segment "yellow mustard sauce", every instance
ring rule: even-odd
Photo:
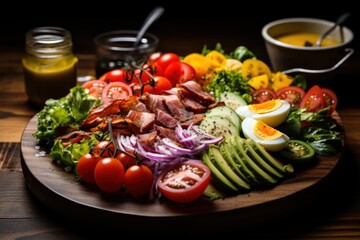
[[[320,34],[316,33],[309,33],[306,32],[302,33],[297,33],[285,35],[278,37],[277,40],[285,43],[297,46],[305,46],[314,45],[319,38],[320,38]],[[323,39],[321,46],[325,47],[332,46],[336,45],[340,43],[339,40],[334,39],[328,36]]]
[[[71,54],[56,58],[44,59],[40,59],[30,55],[25,56],[22,61],[23,61],[25,85],[26,91],[29,101],[38,106],[44,105],[45,101],[50,98],[57,99],[63,97],[68,94],[70,89],[76,85],[77,67],[78,58]]]

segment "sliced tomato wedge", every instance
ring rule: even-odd
[[[131,96],[133,95],[132,92],[132,90],[128,84],[121,82],[111,82],[103,89],[102,96],[102,100],[104,104],[107,104],[117,99],[127,99]]]
[[[167,170],[162,173],[159,177],[157,181],[157,185],[161,193],[167,198],[175,202],[184,203],[195,201],[197,199],[201,196],[208,185],[210,181],[211,172],[209,168],[204,164],[200,161],[193,160],[189,160]]]
[[[327,104],[327,106],[331,106],[328,112],[328,114],[332,114],[336,109],[338,103],[338,99],[336,93],[332,90],[328,88],[321,88],[324,97]]]
[[[253,95],[253,99],[252,103],[260,103],[271,100],[276,99],[278,98],[276,94],[273,90],[265,88],[261,88],[253,92],[252,97]]]
[[[305,111],[310,112],[317,112],[326,107],[327,105],[327,103],[323,94],[323,92],[321,88],[317,85],[314,85],[308,90],[302,101],[300,105],[300,107],[308,109]]]
[[[301,102],[304,97],[306,93],[302,88],[295,86],[289,86],[281,88],[277,91],[276,92],[276,96],[277,94],[278,98],[282,99],[290,103],[291,107],[295,107],[296,108],[300,107]]]

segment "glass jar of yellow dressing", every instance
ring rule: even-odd
[[[69,93],[70,88],[74,87],[77,82],[77,66],[78,58],[74,56],[72,51],[73,47],[71,35],[68,30],[58,27],[40,27],[29,30],[26,34],[26,53],[22,60],[24,69],[25,87],[26,92],[29,102],[39,107],[43,107],[46,100],[50,98],[57,99],[62,97]]]

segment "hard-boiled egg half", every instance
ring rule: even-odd
[[[262,103],[245,105],[246,106],[240,106],[236,111],[239,116],[243,119],[249,117],[257,120],[261,120],[265,123],[270,126],[275,127],[281,124],[287,117],[289,113],[290,109],[290,105],[287,101],[278,99],[273,99],[275,100],[270,100]]]
[[[271,151],[279,151],[285,147],[287,143],[290,138],[285,134],[273,128],[262,121],[247,117],[242,122],[242,130],[246,138],[250,138],[262,145],[266,150]]]

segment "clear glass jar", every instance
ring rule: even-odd
[[[103,33],[97,36],[94,41],[95,42],[96,56],[96,64],[95,69],[97,78],[101,77],[105,73],[109,71],[117,68],[121,68],[125,66],[132,65],[137,65],[146,62],[149,55],[157,49],[159,41],[158,37],[150,33],[146,32],[140,41],[137,46],[134,46],[136,39],[138,31],[132,30],[118,30]]]
[[[77,66],[78,58],[73,55],[72,50],[73,46],[70,32],[65,29],[58,27],[40,27],[29,30],[26,34],[26,53],[22,60],[24,71],[25,88],[28,99],[31,103],[39,107],[43,107],[46,100],[50,98],[57,99],[63,97],[69,93],[70,88],[74,87],[77,83]]]

